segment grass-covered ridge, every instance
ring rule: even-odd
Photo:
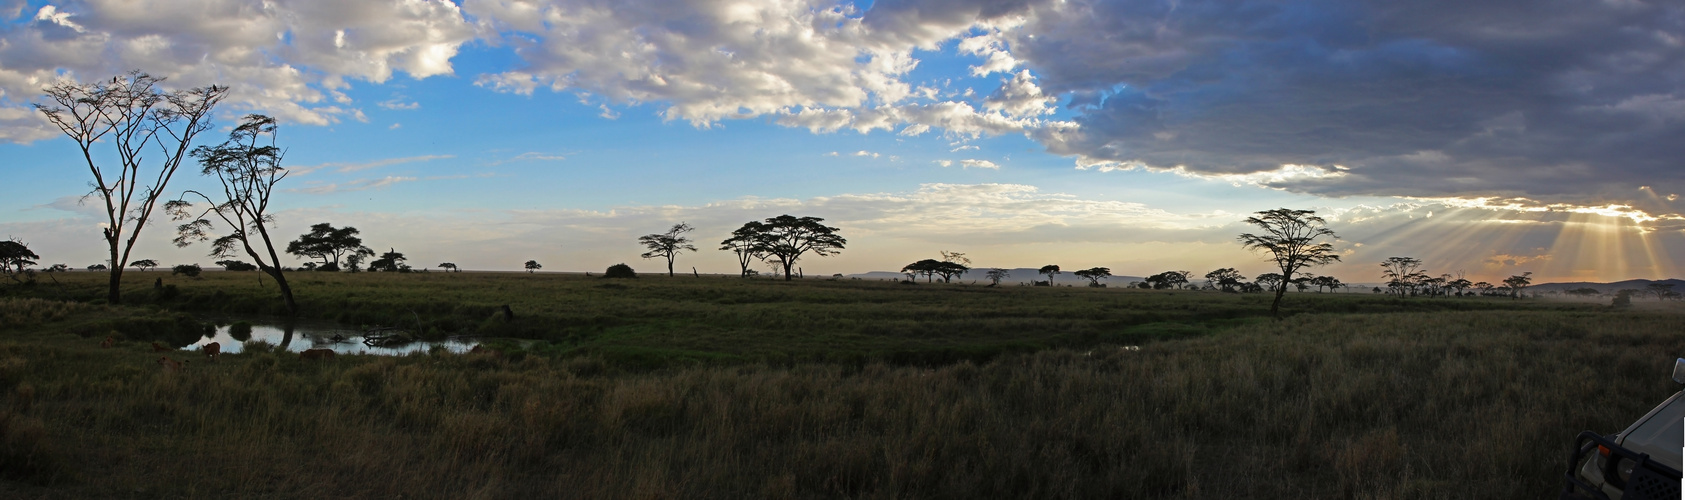
[[[401,326],[434,337],[462,334],[547,340],[538,347],[562,355],[598,355],[617,362],[640,364],[840,361],[858,364],[878,360],[899,364],[939,365],[964,360],[982,362],[1000,354],[1133,343],[1208,333],[1268,319],[1269,298],[1264,294],[1226,294],[1210,292],[927,284],[907,285],[878,281],[812,279],[794,282],[727,277],[649,276],[627,280],[574,275],[507,273],[299,273],[290,275],[303,315],[355,325]],[[125,295],[130,304],[183,312],[275,315],[283,311],[272,283],[260,285],[257,273],[206,273],[202,280],[136,271],[130,274]],[[1404,299],[1366,294],[1290,294],[1283,308],[1289,314],[1322,314],[1514,309],[1590,309],[1586,305],[1546,304],[1487,298],[1449,299]],[[103,274],[69,273],[31,288],[7,287],[1,293],[95,303],[103,300]],[[514,322],[504,322],[499,311],[508,304],[517,316]],[[164,289],[153,289],[155,277],[164,280]]]
[[[0,298],[0,496],[62,498],[112,497],[707,498],[1020,498],[1323,498],[1537,498],[1553,494],[1571,436],[1585,428],[1613,433],[1677,389],[1667,378],[1673,356],[1685,352],[1685,314],[1671,310],[1624,312],[1523,303],[1523,309],[1301,314],[1280,321],[1231,319],[1212,335],[1196,322],[1163,321],[1124,327],[1164,337],[1131,350],[1104,343],[932,366],[897,364],[893,361],[679,364],[652,371],[591,354],[515,351],[497,355],[344,356],[326,364],[263,350],[227,356],[218,364],[195,358],[184,373],[165,373],[145,340],[131,339],[101,349],[99,329],[127,321],[173,324],[179,312]],[[1177,294],[1158,307],[1222,308],[1232,296]],[[1067,311],[1082,300],[1054,293],[1016,307]],[[778,285],[756,293],[810,296],[853,293],[812,283],[812,295]],[[652,281],[627,285],[650,294],[665,293]]]

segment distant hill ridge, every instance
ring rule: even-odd
[[[1673,285],[1675,291],[1685,292],[1685,280],[1677,279],[1656,280],[1634,279],[1609,283],[1581,282],[1547,283],[1529,286],[1527,290],[1540,291],[1565,291],[1586,288],[1596,289],[1601,293],[1614,293],[1620,290],[1626,289],[1645,290],[1649,285],[1657,283],[1669,285]]]

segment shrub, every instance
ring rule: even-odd
[[[253,264],[247,263],[237,260],[224,260],[222,261],[217,261],[216,264],[223,266],[226,271],[242,272],[259,270],[257,266]]]
[[[604,278],[636,278],[637,276],[634,270],[627,264],[622,263],[608,267],[604,274]]]
[[[198,278],[202,272],[202,268],[196,264],[183,264],[174,266],[172,271],[172,275],[185,275],[191,278]]]
[[[252,330],[252,324],[245,321],[238,321],[230,325],[228,332],[231,337],[238,341],[245,342],[251,338]]]

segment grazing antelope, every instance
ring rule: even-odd
[[[212,342],[202,346],[202,350],[205,355],[213,361],[217,361],[219,358],[221,350],[221,346],[219,342]]]
[[[167,352],[173,350],[157,341],[152,341],[151,346],[154,352]]]
[[[115,342],[114,336],[109,336],[103,340],[100,344],[100,348],[109,348],[113,346]]]
[[[183,371],[185,368],[185,361],[180,361],[172,360],[165,356],[161,356],[158,361],[164,371],[168,373],[179,372]]]
[[[314,348],[300,352],[300,358],[305,361],[314,360],[331,360],[335,358],[335,353],[332,349],[318,348]]]

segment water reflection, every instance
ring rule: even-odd
[[[387,347],[369,347],[362,343],[364,333],[332,322],[275,320],[271,321],[250,321],[250,331],[228,324],[219,325],[214,334],[200,338],[182,349],[196,351],[202,346],[211,342],[220,342],[222,352],[231,354],[241,352],[245,341],[261,341],[277,346],[277,350],[299,352],[314,348],[327,348],[342,354],[403,355],[417,352],[427,353],[437,345],[452,352],[463,353],[473,348],[478,342],[453,340],[434,342],[417,342]],[[336,337],[343,339],[335,342]]]

